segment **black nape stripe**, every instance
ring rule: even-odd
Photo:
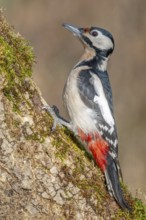
[[[95,49],[97,56],[99,53],[100,56],[107,57],[111,54],[112,54],[113,50],[112,48],[108,50],[101,50],[93,46],[94,50]]]

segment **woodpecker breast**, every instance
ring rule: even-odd
[[[75,130],[80,129],[86,133],[91,133],[89,132],[95,133],[93,132],[97,131],[97,123],[96,111],[95,113],[94,109],[88,108],[88,106],[83,102],[79,93],[78,84],[77,84],[79,76],[79,73],[83,70],[87,70],[90,68],[87,66],[83,66],[85,67],[79,67],[72,70],[69,75],[65,86],[64,91],[63,98],[65,106],[71,119]]]

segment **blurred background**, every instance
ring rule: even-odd
[[[83,48],[79,41],[72,36],[67,30],[63,29],[61,24],[65,22],[85,27],[94,25],[105,28],[113,34],[116,45],[114,53],[111,58],[109,66],[109,74],[113,90],[115,113],[119,136],[119,156],[123,172],[124,180],[132,194],[142,198],[145,202],[144,194],[146,194],[146,1],[144,0],[118,0],[101,0],[79,0],[70,1],[68,0],[34,0],[0,0],[0,7],[5,9],[4,12],[8,20],[23,37],[30,41],[36,56],[36,65],[34,65],[34,72],[33,76],[35,81],[40,88],[43,96],[50,105],[54,104],[58,106],[62,115],[66,117],[62,102],[62,91],[67,75],[83,53]]]

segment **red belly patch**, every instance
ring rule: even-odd
[[[87,145],[89,150],[92,154],[94,158],[94,159],[100,168],[104,171],[106,167],[107,163],[106,158],[109,148],[109,146],[107,142],[102,138],[100,134],[97,133],[93,134],[85,134],[82,130],[78,129],[78,134],[82,141],[85,142],[86,142]]]

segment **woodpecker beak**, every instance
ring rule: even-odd
[[[63,28],[64,27],[68,30],[74,34],[72,35],[78,36],[76,37],[81,37],[82,31],[82,29],[78,27],[68,24],[63,24]]]

